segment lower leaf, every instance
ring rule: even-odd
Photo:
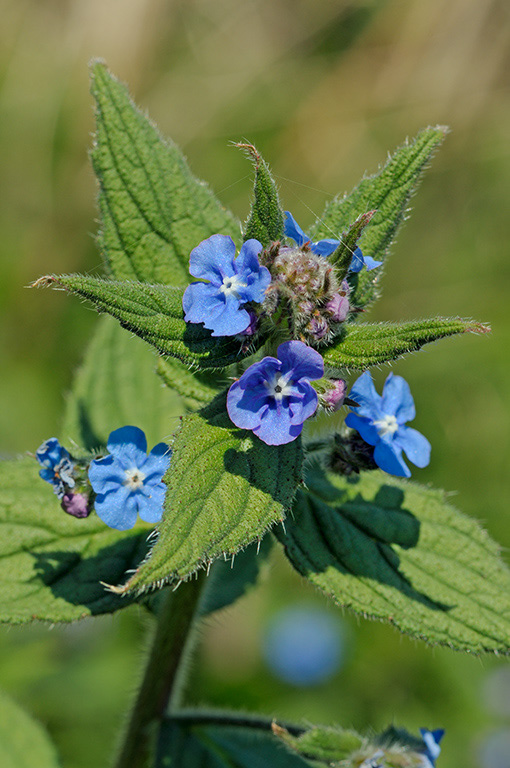
[[[21,768],[25,766],[37,766],[37,768],[59,768],[60,764],[56,751],[47,734],[39,723],[35,720],[4,693],[0,691],[0,765],[4,768]]]
[[[286,532],[278,529],[276,533],[295,569],[327,594],[339,605],[351,608],[362,615],[391,622],[403,632],[432,644],[438,644],[473,653],[487,652],[510,653],[510,571],[500,559],[498,547],[479,526],[447,503],[444,493],[426,488],[373,471],[351,478],[309,472],[308,489],[299,491],[291,516],[286,522]]]

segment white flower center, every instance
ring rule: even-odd
[[[231,295],[235,297],[236,299],[240,299],[239,292],[241,288],[247,287],[246,283],[242,281],[241,277],[239,275],[235,275],[231,277],[227,276],[223,278],[223,282],[220,287],[220,291],[224,293],[227,297]]]
[[[289,380],[289,374],[283,375],[276,373],[270,380],[265,382],[266,387],[270,396],[274,397],[277,401],[281,401],[286,396],[290,396],[292,393],[292,380]]]
[[[399,426],[397,421],[396,416],[387,414],[382,419],[378,420],[374,420],[373,424],[376,428],[380,436],[391,435],[397,431]]]
[[[125,470],[125,476],[124,485],[131,490],[137,490],[143,487],[143,485],[145,478],[145,474],[135,467],[131,468],[132,469]]]

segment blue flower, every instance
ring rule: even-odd
[[[295,241],[298,246],[302,246],[308,242],[312,252],[326,257],[332,254],[340,244],[340,240],[336,239],[326,239],[314,242],[308,237],[294,219],[290,212],[285,211],[285,235]],[[381,265],[383,261],[376,261],[372,257],[363,255],[361,250],[358,246],[354,251],[349,271],[358,273],[365,265],[368,271]]]
[[[190,273],[195,277],[209,281],[193,283],[186,288],[183,298],[183,306],[186,321],[192,323],[203,323],[205,327],[211,330],[213,336],[231,336],[241,333],[250,327],[252,318],[247,310],[241,307],[248,302],[261,303],[264,299],[266,291],[271,281],[269,269],[260,265],[257,257],[262,249],[260,242],[252,238],[244,243],[237,258],[235,258],[235,244],[231,238],[224,235],[216,234],[201,242],[190,254]]]
[[[57,438],[50,438],[43,443],[36,451],[36,459],[43,468],[39,472],[40,477],[47,482],[53,485],[53,489],[58,498],[62,499],[67,490],[74,487],[75,483],[73,475],[74,466],[68,452],[59,442]]]
[[[425,748],[424,756],[428,759],[430,766],[435,767],[435,762],[441,751],[439,744],[445,733],[444,729],[438,729],[431,731],[424,728],[420,728],[420,732],[426,749]]]
[[[364,441],[374,447],[374,459],[377,465],[386,472],[397,476],[410,477],[411,473],[402,457],[402,450],[412,463],[421,468],[429,463],[431,446],[427,439],[415,429],[405,426],[405,422],[415,418],[415,406],[408,384],[402,377],[391,374],[386,379],[382,396],[377,393],[370,373],[367,371],[360,376],[353,386],[349,396],[354,402],[360,404],[346,417],[345,424],[358,431]]]
[[[227,410],[231,420],[238,427],[251,430],[264,442],[269,445],[279,445],[291,442],[300,435],[304,421],[315,413],[318,403],[318,396],[310,381],[321,378],[324,373],[324,363],[320,354],[300,341],[288,341],[279,346],[277,352],[278,358],[266,357],[249,367],[240,378],[230,387],[227,397]]]
[[[134,527],[138,513],[141,519],[149,523],[156,523],[161,520],[166,487],[162,479],[170,464],[171,451],[165,443],[158,443],[147,456],[147,438],[142,430],[133,426],[126,426],[112,432],[109,436],[107,446],[110,455],[91,461],[88,474],[91,485],[96,494],[95,509],[100,518],[110,527],[120,530],[126,530]]]

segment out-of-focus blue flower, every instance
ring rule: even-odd
[[[266,357],[249,367],[240,378],[230,387],[227,397],[227,409],[231,420],[238,427],[251,430],[264,442],[269,445],[281,445],[295,440],[301,432],[304,421],[315,413],[318,403],[318,396],[310,381],[321,378],[324,373],[324,365],[322,357],[319,353],[300,341],[288,341],[279,346],[277,352],[278,358]]]
[[[421,468],[429,464],[431,447],[428,440],[415,429],[405,426],[406,422],[415,418],[415,407],[409,386],[403,378],[390,373],[385,382],[382,397],[377,392],[370,374],[367,370],[357,379],[349,395],[350,399],[359,404],[345,419],[346,425],[358,431],[364,441],[374,447],[374,459],[377,465],[386,472],[397,476],[410,477],[411,473],[402,456],[403,451],[412,463]]]
[[[47,482],[53,485],[53,489],[58,498],[62,499],[67,489],[73,488],[75,484],[73,474],[74,466],[68,452],[59,442],[57,438],[50,438],[43,443],[36,451],[36,458],[43,468],[39,472],[40,477]]]
[[[186,321],[192,323],[203,323],[205,327],[211,330],[213,336],[230,336],[242,333],[251,327],[252,318],[247,310],[241,307],[248,302],[262,303],[271,281],[271,275],[267,268],[259,264],[258,255],[262,249],[260,242],[252,238],[244,243],[237,258],[235,258],[235,245],[232,238],[217,233],[201,242],[190,254],[190,274],[207,282],[194,282],[186,288],[183,298],[183,306]]]
[[[161,520],[166,487],[162,479],[170,464],[171,451],[165,443],[158,443],[147,456],[147,438],[142,430],[133,426],[126,426],[112,432],[108,439],[107,447],[109,455],[91,462],[88,473],[91,485],[96,494],[95,509],[100,518],[110,527],[120,530],[126,530],[134,527],[138,513],[141,519],[149,523],[156,523]]]
[[[420,728],[420,733],[422,737],[425,747],[424,755],[432,768],[435,766],[437,757],[438,757],[441,751],[439,744],[445,733],[444,729],[436,729],[431,731],[424,728]]]
[[[344,641],[341,624],[328,613],[319,608],[303,606],[284,609],[271,622],[263,642],[263,651],[266,662],[274,675],[286,682],[298,686],[306,686],[321,683],[333,675],[340,665],[343,653]]]
[[[302,246],[308,242],[312,252],[326,257],[332,254],[339,246],[341,240],[335,239],[326,239],[315,242],[312,242],[309,236],[304,233],[289,211],[284,211],[285,219],[284,231],[286,236],[294,240],[298,246]],[[359,272],[365,265],[368,271],[381,265],[383,261],[377,261],[369,256],[364,256],[360,248],[358,246],[354,251],[349,271],[354,272]]]

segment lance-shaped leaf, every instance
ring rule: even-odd
[[[377,260],[383,261],[400,225],[404,219],[410,198],[418,185],[423,171],[432,156],[443,140],[447,129],[439,126],[422,130],[414,140],[401,146],[378,173],[364,179],[349,195],[337,197],[327,205],[322,216],[310,231],[310,237],[315,241],[323,237],[331,237],[332,232],[340,233],[348,229],[359,216],[373,209],[378,210],[365,230],[359,244],[364,253]],[[365,306],[376,298],[381,272],[381,267],[370,271],[362,270],[357,277],[356,288],[351,296],[352,303],[360,307]]]
[[[292,515],[286,520],[286,533],[279,528],[275,531],[294,567],[341,606],[349,607],[366,617],[389,621],[405,633],[428,642],[474,653],[487,652],[510,653],[510,571],[500,559],[498,547],[478,525],[448,504],[443,492],[421,487],[374,471],[363,473],[356,478],[310,473],[307,491],[299,491]]]
[[[283,446],[268,446],[250,432],[235,428],[227,415],[224,392],[200,412],[185,416],[172,444],[172,461],[164,480],[167,486],[162,523],[158,527],[158,538],[147,559],[124,586],[116,588],[119,592],[140,592],[156,585],[186,579],[199,568],[221,556],[230,557],[253,541],[261,538],[268,528],[285,517],[294,497],[301,470],[302,451],[299,439]]]
[[[67,445],[71,441],[89,450],[105,446],[110,432],[127,424],[133,424],[141,428],[146,434],[149,445],[153,445],[162,440],[169,430],[168,424],[182,413],[180,400],[163,385],[155,373],[157,357],[148,345],[122,328],[112,317],[104,316],[98,319],[95,332],[87,350],[82,364],[75,376],[72,389],[67,399],[61,435],[63,443]]]
[[[219,713],[217,718],[198,714],[194,723],[193,712],[163,722],[159,735],[155,768],[311,768],[311,764],[298,754],[287,749],[284,743],[271,732],[271,721],[249,717],[234,717],[230,719]]]
[[[77,519],[66,514],[62,509],[50,486],[38,477],[39,467],[35,459],[29,458],[23,460],[0,462],[0,485],[2,492],[0,499],[0,622],[15,624],[30,622],[36,619],[52,622],[68,622],[88,616],[112,612],[128,605],[131,598],[122,599],[105,590],[100,581],[112,582],[120,580],[125,572],[140,563],[147,551],[146,541],[149,529],[139,524],[135,529],[122,534],[109,528],[93,513],[86,519]]]
[[[176,358],[190,366],[202,368],[222,368],[242,359],[242,343],[234,337],[214,337],[202,324],[186,323],[183,317],[182,301],[183,289],[160,285],[127,281],[116,281],[77,275],[63,276],[45,276],[36,281],[33,286],[46,286],[61,287],[91,301],[99,311],[108,313],[117,319],[122,326],[154,346],[161,354]]]
[[[360,215],[342,236],[338,247],[327,259],[335,265],[335,271],[338,279],[342,280],[346,277],[358,242],[365,228],[370,222],[377,211],[370,211]]]
[[[43,727],[9,697],[4,692],[0,692],[0,765],[4,768],[22,768],[32,766],[39,768],[58,768],[61,764],[55,749]]]
[[[329,347],[323,353],[325,365],[331,369],[345,369],[364,370],[370,367],[395,360],[408,353],[419,350],[425,344],[450,336],[467,332],[482,333],[491,331],[489,326],[469,320],[457,318],[438,318],[400,323],[350,324],[344,326],[343,334]]]
[[[253,145],[238,143],[237,147],[245,150],[252,160],[255,168],[254,197],[250,213],[244,229],[244,241],[253,238],[259,241],[265,248],[272,242],[280,240],[284,237],[284,216],[279,200],[277,189],[269,167]]]
[[[193,176],[179,148],[171,141],[163,140],[156,128],[136,107],[131,100],[126,87],[110,74],[104,64],[97,62],[92,65],[92,91],[96,104],[96,135],[91,157],[100,188],[99,199],[101,226],[99,241],[112,275],[117,278],[186,286],[189,281],[188,265],[190,252],[199,242],[215,233],[229,235],[240,242],[240,226],[232,214],[224,209],[206,185]]]

